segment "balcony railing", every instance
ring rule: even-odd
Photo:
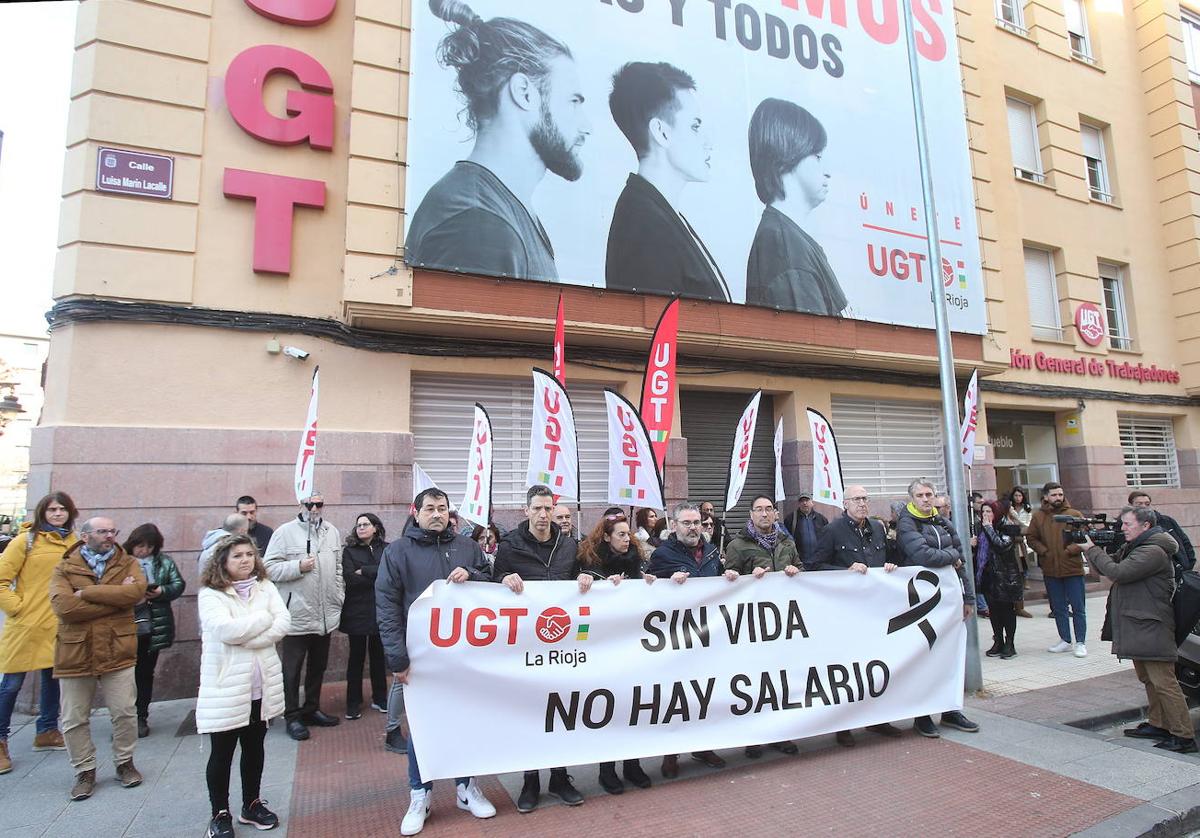
[[[1043,173],[1017,166],[1014,166],[1014,173],[1017,178],[1041,184],[1045,184],[1045,176]]]

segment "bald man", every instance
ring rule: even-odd
[[[559,503],[552,509],[552,521],[556,524],[563,535],[578,539],[575,535],[573,528],[573,513],[567,505]]]

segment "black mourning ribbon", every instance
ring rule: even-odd
[[[887,634],[889,635],[910,625],[916,623],[926,638],[931,649],[937,637],[936,632],[925,617],[937,606],[941,599],[940,580],[936,574],[927,569],[923,569],[910,579],[907,586],[910,609],[889,620]],[[935,585],[935,593],[922,603],[915,584],[919,580]]]

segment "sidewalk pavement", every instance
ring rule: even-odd
[[[433,811],[422,834],[433,837],[598,835],[618,832],[624,836],[707,835],[728,831],[879,836],[1083,835],[1089,838],[1184,834],[1200,825],[1200,757],[1168,754],[1121,735],[1121,722],[1142,711],[1146,698],[1128,663],[1118,663],[1098,637],[1105,599],[1089,597],[1089,657],[1046,653],[1058,636],[1041,603],[1032,604],[1033,618],[1018,620],[1015,660],[984,659],[984,690],[967,700],[966,713],[982,725],[977,735],[944,729],[941,740],[922,739],[903,721],[904,737],[891,740],[858,730],[855,748],[838,747],[831,735],[800,741],[801,754],[789,757],[770,751],[761,760],[747,761],[739,750],[722,752],[730,766],[717,772],[681,757],[679,779],[662,781],[657,760],[642,761],[656,787],[611,797],[600,790],[595,764],[569,769],[588,801],[574,810],[544,795],[536,813],[519,815],[513,802],[522,782],[520,773],[479,779],[499,815],[482,822],[455,808],[453,782],[437,781]],[[116,785],[107,755],[109,727],[103,710],[92,718],[102,763],[96,796],[78,804],[66,800],[72,774],[63,753],[31,754],[32,718],[22,717],[10,740],[16,769],[0,779],[0,837],[143,838],[203,834],[209,816],[204,777],[208,738],[191,733],[190,700],[153,705],[150,738],[139,740],[136,761],[147,781],[130,791]],[[319,838],[395,836],[408,801],[405,757],[382,750],[383,716],[371,713],[333,729],[313,729],[310,742],[293,743],[277,722],[268,735],[264,795],[284,821],[276,836]],[[344,708],[344,684],[331,684],[322,699],[329,713]],[[980,620],[981,644],[990,646],[990,627]],[[241,799],[235,767],[230,799]]]

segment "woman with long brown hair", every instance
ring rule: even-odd
[[[580,544],[577,553],[576,577],[581,593],[587,593],[596,579],[606,580],[616,586],[624,579],[641,579],[652,584],[656,577],[642,572],[647,558],[638,539],[631,534],[628,518],[622,511],[605,515]],[[622,794],[625,786],[616,773],[615,762],[605,762],[600,765],[599,780],[605,791],[611,794]],[[650,788],[651,781],[636,758],[623,761],[623,778],[639,788]]]

